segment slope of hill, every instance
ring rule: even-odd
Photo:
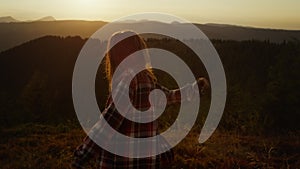
[[[4,115],[1,120],[4,118],[4,123],[10,123],[13,121],[17,122],[24,121],[31,119],[30,121],[45,121],[50,115],[49,122],[59,121],[65,117],[70,117],[74,112],[71,100],[71,81],[73,68],[78,54],[85,41],[79,37],[69,37],[65,38],[46,36],[26,43],[4,52],[0,54],[0,74],[3,78],[0,87],[0,93],[7,96],[4,102],[8,101],[7,108],[8,114]],[[16,101],[10,103],[9,98]],[[27,108],[23,109],[25,104]]]
[[[41,22],[37,21],[30,22],[8,23],[0,23],[0,52],[33,39],[48,35],[63,36],[80,36],[84,38],[90,37],[93,33],[106,24],[106,22],[98,21],[81,21],[77,20],[67,21],[53,21],[52,22],[53,18],[45,18],[42,20],[52,20],[50,21],[45,21]],[[234,40],[240,41],[245,40],[268,40],[271,42],[275,42],[279,43],[285,41],[295,39],[300,39],[300,31],[277,30],[265,29],[252,28],[235,26],[228,25],[208,24],[194,24],[197,26],[211,39]],[[160,29],[164,29],[168,30],[170,25],[165,23],[155,22],[151,22],[151,27]],[[129,25],[134,28],[138,24],[144,24],[141,22],[135,23],[128,22],[124,22],[115,25],[122,28]],[[171,23],[176,26],[176,29],[181,30],[182,28],[180,23]]]
[[[197,140],[201,123],[205,117],[201,114],[195,127],[183,141],[174,148],[175,156],[174,164],[170,168],[256,168],[296,168],[300,165],[299,156],[300,145],[299,140],[299,118],[300,76],[299,72],[300,62],[300,41],[277,44],[268,42],[248,41],[239,42],[235,41],[223,41],[217,40],[212,42],[220,55],[225,69],[228,86],[228,96],[225,111],[218,129],[205,144],[199,144]],[[16,168],[68,168],[73,158],[74,149],[81,143],[85,135],[79,125],[74,113],[71,94],[72,74],[77,55],[85,42],[81,37],[63,37],[46,36],[28,42],[4,52],[0,53],[0,75],[1,79],[0,88],[0,147],[1,167],[5,169]],[[176,41],[165,39],[157,40],[148,38],[147,43],[150,47],[159,47],[173,52],[186,61],[192,61],[190,65],[192,70],[199,70],[200,66],[192,60],[193,54]],[[101,88],[95,91],[103,96],[107,86],[103,78],[98,78],[100,82],[95,85]],[[95,168],[95,166],[88,166],[86,168]],[[97,164],[93,160],[91,164]],[[203,104],[202,99],[200,110]]]
[[[228,97],[225,112],[220,127],[226,129],[239,129],[239,132],[256,132],[263,130],[276,132],[288,130],[300,130],[299,124],[300,118],[298,109],[300,93],[299,87],[300,81],[299,66],[300,68],[300,44],[298,41],[278,44],[268,42],[250,41],[213,41],[224,65],[228,87]],[[73,108],[71,86],[72,86],[72,74],[76,59],[85,41],[79,37],[70,37],[64,38],[51,36],[47,36],[29,42],[1,53],[0,54],[0,75],[1,79],[0,88],[0,125],[13,125],[19,122],[25,121],[44,122],[57,122],[75,118],[75,113]],[[165,39],[157,40],[148,38],[147,43],[150,47],[158,47],[172,52],[179,56],[190,66],[191,70],[195,70],[196,77],[203,75],[202,66],[198,64],[194,54],[185,46],[174,40]],[[104,78],[98,78],[96,81],[96,93],[100,94],[97,100],[103,100],[99,103],[105,103],[107,91],[107,83]],[[170,82],[165,76],[158,76],[159,81],[162,78],[164,82]],[[100,68],[99,73],[105,73]],[[99,40],[99,47],[103,45]],[[98,77],[104,77],[103,74]]]
[[[52,16],[47,16],[42,18],[41,18],[35,21],[55,21],[56,19]]]
[[[5,17],[0,17],[0,23],[6,23],[15,22],[19,22],[19,21],[10,16],[3,16]]]
[[[261,28],[245,27],[232,25],[212,24],[206,24],[202,25],[196,25],[211,39],[233,40],[239,41],[248,40],[253,40],[268,41],[276,43],[280,43],[284,41],[287,41],[296,39],[300,40],[300,31],[291,30],[287,30],[265,29]]]
[[[88,37],[92,34],[99,28],[105,24],[105,22],[80,21],[45,21],[41,22],[36,21],[32,22],[8,23],[0,23],[0,52],[5,50],[21,44],[28,41],[44,36],[48,35],[61,36],[75,36]]]

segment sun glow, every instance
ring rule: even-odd
[[[158,12],[169,13],[186,19],[192,22],[201,23],[220,23],[241,25],[259,27],[291,29],[300,30],[300,14],[299,12],[300,0],[289,0],[283,1],[275,0],[250,0],[246,1],[232,0],[220,0],[216,1],[202,0],[191,0],[187,3],[181,0],[154,0],[150,1],[146,0],[54,0],[48,1],[28,0],[24,1],[14,0],[0,0],[0,16],[11,16],[19,20],[34,20],[46,16],[51,16],[61,20],[67,19],[90,20],[97,20],[112,21],[121,17],[136,13],[147,12]]]
[[[67,0],[69,1],[64,1],[64,12],[61,13],[65,14],[72,15],[72,18],[67,17],[67,18],[64,19],[74,19],[94,20],[98,20],[109,13],[111,13],[109,11],[111,4],[106,1],[98,0]]]
[[[97,0],[73,0],[74,3],[81,7],[92,7],[98,4]]]
[[[72,7],[81,11],[81,10],[84,11],[93,10],[98,4],[99,6],[99,2],[96,1],[98,0],[74,0],[68,3],[71,7]]]

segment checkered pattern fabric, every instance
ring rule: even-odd
[[[150,108],[149,97],[150,92],[155,89],[160,89],[165,93],[167,100],[167,104],[181,103],[181,97],[184,100],[192,100],[195,95],[194,89],[197,84],[196,82],[192,84],[188,84],[181,89],[181,94],[179,89],[174,90],[170,90],[164,87],[153,80],[147,71],[143,71],[136,75],[130,83],[126,83],[126,81],[133,72],[128,70],[121,75],[117,80],[118,82],[115,88],[117,94],[113,101],[112,97],[110,97],[107,102],[106,109],[102,112],[102,116],[113,129],[126,136],[138,138],[145,138],[155,136],[158,134],[158,127],[157,120],[147,123],[137,123],[130,120],[121,115],[114,105],[121,101],[122,96],[126,95],[125,88],[129,88],[129,97],[132,104],[135,108],[141,111],[146,110]],[[74,153],[75,159],[72,165],[75,168],[83,168],[84,164],[92,157],[96,157],[98,162],[98,168],[103,169],[135,169],[139,168],[148,169],[154,169],[161,168],[163,164],[170,164],[174,158],[173,150],[169,150],[159,155],[145,158],[129,158],[116,155],[109,152],[103,149],[99,146],[88,135],[84,140],[82,144],[78,147]],[[89,135],[97,136],[98,135],[108,143],[112,142],[115,138],[113,133],[102,133],[103,123],[97,122],[91,130]],[[160,146],[167,148],[169,146],[166,140],[160,141]],[[131,105],[128,105],[128,109],[121,110],[129,114],[131,110],[132,112]],[[147,150],[151,151],[154,149],[150,145],[144,148]],[[156,100],[154,104],[159,104],[161,100]],[[153,114],[149,114],[151,117]],[[125,84],[130,84],[129,86]]]

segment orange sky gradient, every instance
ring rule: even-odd
[[[70,19],[93,20],[112,21],[124,16],[136,13],[145,12],[162,12],[172,14],[183,18],[195,23],[214,23],[229,24],[268,28],[300,30],[300,0],[213,0],[215,1],[207,0],[136,0],[53,0],[49,1],[41,0],[28,0],[24,1],[14,0],[0,0],[0,16],[11,16],[19,20],[32,20],[47,16],[53,16],[57,19],[62,20]]]

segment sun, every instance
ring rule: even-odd
[[[96,6],[100,6],[98,5],[102,2],[98,0],[74,0],[71,2],[75,3],[78,8],[83,8],[81,9],[87,10],[95,8]]]

